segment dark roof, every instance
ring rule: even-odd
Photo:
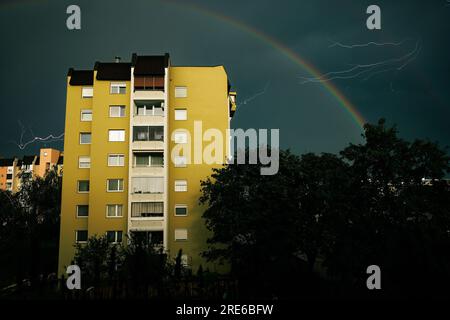
[[[29,165],[33,164],[33,162],[35,158],[35,156],[33,155],[31,156],[24,156],[23,159],[23,164],[25,165]]]
[[[99,80],[131,80],[131,63],[118,63],[114,62],[110,63],[106,63],[96,62],[94,69],[97,70],[97,74],[96,79]]]
[[[17,162],[17,166],[22,166],[23,162],[21,159],[18,159]]]
[[[70,68],[67,75],[71,77],[69,84],[74,86],[81,85],[93,85],[93,70],[75,70],[72,68]]]
[[[40,156],[37,156],[35,163],[35,165],[39,165],[40,163]]]
[[[0,159],[0,167],[12,166],[14,162],[14,158],[10,158],[6,159]]]
[[[132,57],[132,64],[134,67],[134,75],[139,76],[152,75],[161,76],[165,74],[165,68],[168,67],[169,61],[169,55],[167,52],[165,55],[155,56],[139,56],[134,53]]]
[[[63,163],[63,159],[64,157],[63,156],[59,156],[57,164],[60,165],[64,164]]]

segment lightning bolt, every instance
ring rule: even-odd
[[[64,134],[65,133],[62,133],[58,135],[49,134],[48,136],[43,137],[35,136],[31,128],[29,127],[28,126],[28,131],[29,131],[32,137],[30,140],[24,142],[24,138],[27,132],[27,130],[20,120],[19,119],[18,123],[21,129],[20,139],[19,142],[14,141],[10,141],[10,142],[15,144],[20,150],[24,150],[27,146],[33,143],[40,143],[45,142],[49,143],[63,140]]]
[[[335,47],[339,47],[349,49],[365,47],[374,46],[400,46],[404,43],[412,39],[408,38],[407,38],[399,42],[385,42],[383,43],[371,42],[359,44],[353,44],[351,45],[343,44],[339,42],[331,41],[333,43],[328,47],[330,48]]]
[[[363,82],[378,74],[390,71],[400,71],[417,58],[422,48],[420,40],[417,40],[414,49],[400,57],[396,58],[392,58],[375,62],[374,63],[360,64],[353,65],[349,68],[341,70],[328,72],[317,77],[305,77],[301,76],[298,78],[302,79],[301,84],[310,83],[321,83],[339,79],[349,79],[358,78],[363,75],[367,75],[363,80]],[[348,45],[344,46],[355,48],[361,46],[367,46],[372,44],[367,42],[366,44]],[[400,42],[394,44],[400,44]],[[380,42],[379,45],[383,45]]]
[[[240,103],[239,102],[237,106],[245,105],[247,104],[258,97],[259,96],[265,94],[270,85],[270,82],[267,82],[265,86],[262,91],[256,93],[245,99]]]

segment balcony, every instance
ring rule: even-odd
[[[164,125],[164,100],[135,100],[134,104],[133,117],[133,123],[139,125]]]
[[[161,200],[161,202],[132,202],[131,207],[131,219],[137,218],[144,219],[153,219],[160,220],[164,215],[164,204]]]
[[[164,83],[164,76],[136,76],[134,79],[134,99],[139,100],[147,100],[160,99],[164,99],[164,90],[165,92]]]
[[[164,150],[164,126],[133,126],[133,139],[132,146],[133,150]]]

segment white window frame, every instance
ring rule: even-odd
[[[187,91],[187,87],[185,86],[175,86],[175,88],[174,92],[175,98],[186,98],[188,95]]]
[[[111,142],[125,142],[125,129],[109,129],[108,132],[108,141]],[[110,134],[114,133],[119,134],[118,136],[118,140],[113,140],[111,139],[115,137]]]
[[[92,109],[84,109],[80,111],[80,121],[85,122],[91,122],[92,120]],[[82,117],[86,115],[90,115],[90,119],[82,119],[84,118]]]
[[[174,119],[177,121],[182,121],[187,120],[187,109],[175,109],[174,112]]]
[[[79,137],[79,144],[84,145],[90,145],[92,143],[92,133],[90,132],[80,132]],[[81,138],[82,136],[83,135],[88,135],[90,136],[90,140],[91,140],[89,143],[83,143]]]
[[[84,98],[92,98],[93,96],[93,87],[82,87],[81,94],[83,99]]]
[[[126,106],[122,105],[110,105],[109,108],[109,117],[114,118],[121,118],[126,116]],[[114,108],[118,108],[119,111],[119,115],[114,115],[112,114],[112,110],[114,110]],[[122,115],[122,111],[123,109],[123,113]]]
[[[176,228],[174,231],[174,240],[177,241],[187,241],[188,239],[188,229],[184,228]]]
[[[174,211],[174,216],[180,217],[184,217],[188,216],[188,206],[184,204],[175,204]],[[179,208],[187,209],[186,210],[186,214],[182,215],[176,213],[176,209]]]
[[[124,190],[124,179],[116,178],[110,178],[112,179],[107,179],[106,184],[107,184],[106,188],[107,192],[123,192]],[[119,180],[118,187],[120,187],[120,181],[122,181],[122,189],[119,188],[118,190],[109,190],[109,181],[112,180]]]
[[[121,204],[107,204],[106,207],[106,218],[122,218],[123,216],[123,205]],[[114,206],[114,209],[115,215],[111,216],[109,214],[109,208],[110,206]],[[121,214],[119,216],[118,213],[118,208],[121,207],[121,211],[120,209]]]
[[[120,82],[111,82],[110,85],[110,94],[126,94],[126,83]],[[125,88],[123,93],[122,91],[121,93],[121,89],[122,89]]]
[[[124,154],[108,154],[107,161],[107,165],[110,167],[121,167],[125,166],[125,158]],[[114,159],[114,158],[118,159],[118,164],[111,164],[110,159],[110,158]],[[121,161],[122,159],[122,163],[121,165]]]
[[[79,218],[88,218],[89,214],[89,205],[76,205],[76,217]],[[88,214],[85,216],[80,216],[79,213],[79,207],[81,206],[86,206],[88,209]]]
[[[175,180],[174,185],[174,191],[177,192],[187,192],[188,189],[188,185],[187,180],[183,179],[178,179],[180,180]]]
[[[177,167],[181,168],[183,167],[187,167],[187,157],[185,156],[175,156],[174,159],[174,166]]]
[[[90,156],[79,156],[78,163],[78,168],[81,169],[89,169],[91,166],[91,160]],[[83,166],[80,164],[85,163],[89,164],[87,166]],[[86,161],[82,161],[83,158]]]
[[[87,233],[87,230],[75,230],[75,239],[76,243],[87,243],[88,238],[89,240],[89,236],[88,234],[86,240],[80,241],[82,240],[78,240],[78,232],[82,231],[86,231]]]
[[[77,180],[77,192],[80,193],[86,194],[90,192],[90,181],[88,180]],[[80,191],[80,182],[82,182],[83,181],[87,181],[89,185],[89,190],[87,191]]]
[[[188,135],[186,131],[175,131],[173,137],[173,139],[174,143],[181,144],[187,144],[188,142]]]

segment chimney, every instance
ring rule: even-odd
[[[122,59],[118,56],[115,56],[115,63],[119,63],[121,60]]]

